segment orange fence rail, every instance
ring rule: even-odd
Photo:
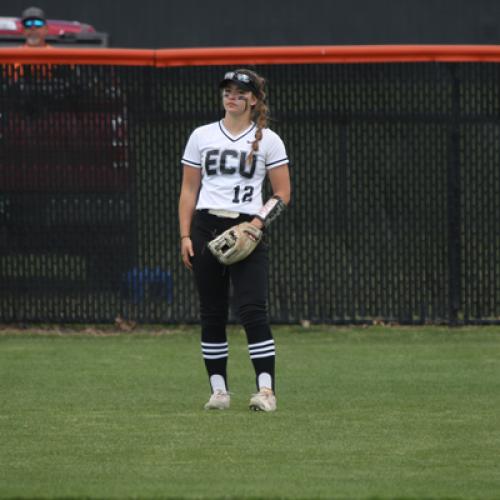
[[[132,49],[73,49],[52,47],[47,49],[9,48],[0,49],[0,63],[41,64],[77,64],[166,67],[173,66],[199,66],[245,64],[372,63],[409,62],[500,62],[500,45],[382,45],[378,46],[316,46],[196,48],[162,49],[154,50]]]
[[[377,319],[408,324],[500,323],[500,242],[496,234],[500,204],[498,193],[499,163],[500,46],[325,46],[200,48],[149,50],[93,48],[0,49],[0,322],[113,322],[117,315],[147,323],[189,323],[199,321],[191,281],[175,251],[178,245],[175,217],[181,174],[180,159],[191,130],[219,115],[216,67],[258,66],[272,83],[273,129],[286,140],[293,167],[293,189],[300,206],[290,212],[291,233],[277,226],[273,238],[282,248],[282,259],[271,264],[269,290],[276,300],[268,312],[273,323],[295,323],[304,318],[317,323],[369,323]],[[306,250],[312,237],[328,258],[317,259]]]

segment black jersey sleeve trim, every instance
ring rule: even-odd
[[[285,164],[289,162],[288,158],[286,156],[284,159],[280,159],[280,160],[269,163],[265,165],[266,167],[266,168],[274,165],[275,166],[281,163],[281,164]]]
[[[186,164],[190,166],[192,166],[201,167],[201,163],[194,162],[183,158],[181,161],[181,163]]]

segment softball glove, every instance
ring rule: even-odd
[[[243,222],[230,228],[208,243],[208,247],[214,256],[224,265],[231,265],[244,259],[253,252],[259,243],[262,237],[262,231],[251,223],[247,222]]]

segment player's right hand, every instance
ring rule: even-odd
[[[194,255],[193,247],[191,238],[186,237],[181,240],[181,254],[182,260],[186,268],[192,270],[192,266],[191,259]]]

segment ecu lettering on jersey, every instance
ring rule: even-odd
[[[285,147],[280,137],[270,129],[264,129],[258,151],[254,153],[251,163],[248,159],[255,136],[256,126],[252,123],[250,127],[237,136],[230,134],[221,121],[208,124],[194,130],[187,143],[182,160],[182,164],[192,167],[201,169],[202,183],[196,207],[198,209],[222,209],[251,214],[255,213],[263,206],[262,193],[262,185],[268,170],[288,163]]]
[[[251,163],[247,161],[248,155],[247,151],[225,150],[214,149],[207,152],[203,166],[207,176],[218,175],[231,175],[237,173],[243,177],[251,179],[255,173],[258,155],[253,156]]]

